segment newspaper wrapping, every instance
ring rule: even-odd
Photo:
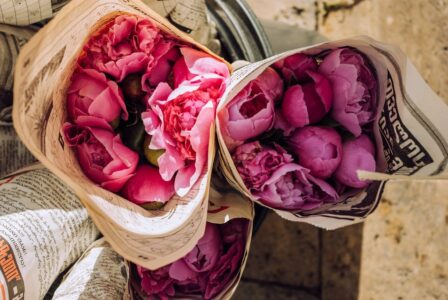
[[[205,0],[143,0],[143,2],[156,12],[170,21],[175,26],[179,29],[188,34],[200,43],[205,45],[214,51],[219,52],[220,44],[216,37],[216,26],[211,22],[206,13],[206,7]],[[0,3],[0,23],[12,25],[28,25],[48,19],[56,15],[63,6],[67,4],[70,0],[24,0],[20,1],[12,0],[2,0]]]
[[[69,3],[42,29],[27,43],[21,51],[17,61],[14,86],[13,120],[17,133],[33,155],[60,178],[75,190],[96,224],[114,250],[127,259],[149,269],[155,269],[183,256],[191,250],[203,233],[205,226],[208,201],[208,189],[215,150],[214,126],[210,131],[208,162],[203,174],[185,197],[173,197],[164,208],[154,211],[148,211],[124,199],[93,184],[82,172],[73,151],[65,146],[59,130],[66,119],[65,100],[66,90],[78,56],[87,38],[108,20],[120,14],[126,13],[149,18],[164,31],[214,56],[210,51],[176,28],[140,1],[116,0],[101,1],[85,0],[76,0]]]
[[[0,181],[0,292],[3,299],[42,299],[59,273],[72,264],[97,237],[99,233],[75,194],[55,176],[40,165],[32,168],[32,170],[23,173],[19,172],[12,176]]]
[[[329,42],[285,52],[256,63],[248,64],[234,72],[225,94],[218,106],[218,114],[248,83],[259,75],[269,66],[279,60],[299,52],[315,55],[323,51],[340,47],[354,47],[366,55],[371,61],[376,70],[379,86],[378,110],[374,123],[374,136],[377,147],[377,168],[381,173],[370,173],[358,171],[358,176],[363,179],[372,179],[377,180],[356,195],[343,197],[339,203],[326,205],[305,213],[299,213],[275,210],[281,216],[289,220],[309,223],[322,228],[334,229],[362,221],[375,210],[380,200],[386,180],[391,179],[406,179],[406,180],[447,178],[446,167],[448,160],[448,123],[446,119],[448,108],[423,80],[412,64],[398,48],[380,43],[367,37],[358,37],[350,39]],[[225,145],[218,120],[216,125],[217,129],[220,169],[229,182],[238,190],[260,204],[245,186],[234,164],[230,153]]]
[[[10,126],[0,126],[0,178],[1,178],[12,172],[28,165],[36,161],[36,160],[21,141],[15,132],[14,128]]]
[[[70,269],[55,292],[52,299],[69,300],[69,299],[78,300],[102,299],[117,300],[123,299],[128,277],[127,269],[123,258],[118,255],[103,238],[91,245]]]
[[[36,30],[32,27],[28,28],[23,28],[0,24],[0,126],[8,125],[12,125],[11,115],[12,111],[12,102],[13,72],[15,63],[19,50],[34,34]]]
[[[231,220],[240,218],[249,220],[245,252],[243,256],[239,271],[235,277],[229,283],[224,289],[224,290],[212,299],[229,300],[236,290],[244,270],[246,264],[250,249],[252,235],[254,212],[253,202],[236,191],[227,184],[214,185],[213,182],[216,178],[212,179],[212,186],[210,189],[209,204],[207,216],[207,222],[218,224],[223,224]],[[133,285],[133,280],[129,280],[128,288],[123,299],[130,300],[140,300],[142,297],[137,293],[136,289]],[[129,265],[130,276],[138,276],[133,271],[132,264]],[[188,299],[201,299],[200,295],[195,297]],[[181,296],[179,299],[183,299]]]

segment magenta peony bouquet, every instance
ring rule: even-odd
[[[170,299],[174,297],[187,298],[194,296],[204,299],[212,299],[226,291],[236,279],[240,271],[246,249],[249,220],[243,219],[233,219],[223,224],[207,223],[204,235],[190,252],[182,258],[164,267],[152,271],[139,266],[132,265],[136,272],[131,278],[134,293],[140,298],[147,299]]]
[[[378,100],[378,84],[375,71],[366,56],[354,49],[345,47],[312,55],[297,53],[276,62],[265,70],[255,79],[249,82],[235,97],[224,104],[218,113],[219,132],[225,147],[232,159],[232,167],[240,177],[237,181],[244,183],[243,191],[254,199],[269,207],[279,210],[303,213],[326,208],[343,200],[343,195],[354,194],[368,186],[370,182],[360,180],[357,175],[358,170],[376,171],[376,148],[373,141],[373,122],[377,114]]]
[[[74,149],[81,169],[88,178],[100,186],[146,208],[159,208],[176,195],[184,197],[207,169],[209,154],[209,143],[214,122],[216,106],[225,89],[229,71],[227,64],[161,30],[149,20],[130,15],[120,15],[111,20],[87,41],[79,58],[67,92],[66,106],[68,118],[61,131],[67,145]]]

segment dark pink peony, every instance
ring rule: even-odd
[[[341,138],[335,129],[327,127],[306,126],[308,127],[299,128],[289,137],[288,142],[293,154],[297,156],[299,164],[310,170],[310,174],[316,177],[323,179],[329,178],[334,172],[340,164],[342,156],[342,149]]]
[[[317,72],[317,64],[314,58],[305,54],[297,53],[275,63],[273,67],[279,70],[282,74],[287,83],[290,84],[293,82],[303,83],[311,79],[307,71]]]
[[[148,165],[139,165],[134,176],[129,179],[121,192],[124,197],[130,201],[139,205],[152,202],[166,203],[175,194],[173,181],[164,181],[155,167]]]
[[[285,164],[290,163],[293,161],[292,157],[284,149],[277,145],[273,147],[262,146],[258,141],[244,144],[236,148],[232,156],[233,160],[238,171],[246,186],[250,190],[259,191],[264,183],[268,180],[277,169]]]
[[[107,79],[105,75],[93,69],[81,69],[73,75],[71,84],[68,89],[67,94],[67,110],[69,118],[72,122],[76,123],[80,120],[91,119],[95,118],[97,123],[103,123],[102,128],[110,128],[109,124],[118,119],[122,116],[126,121],[128,115],[121,91],[116,83]]]
[[[374,145],[367,135],[362,135],[353,140],[345,142],[343,145],[341,164],[335,173],[335,178],[344,185],[355,188],[363,188],[369,185],[370,181],[363,181],[358,178],[357,171],[360,170],[374,172],[376,168],[375,153],[375,149]]]
[[[361,127],[373,121],[377,108],[377,82],[373,71],[363,55],[356,51],[346,48],[342,48],[333,51],[325,57],[319,68],[319,72],[326,75],[331,82],[333,88],[334,100],[332,113],[332,117],[349,131],[356,136],[360,136],[362,131]]]
[[[244,219],[233,219],[224,224],[217,224],[207,223],[204,235],[199,241],[195,248],[184,257],[165,267],[152,271],[137,266],[138,280],[142,290],[145,294],[151,298],[156,296],[165,299],[176,296],[183,297],[197,297],[201,296],[205,299],[211,299],[222,293],[236,277],[240,271],[242,261],[245,251],[247,240],[249,221]]]
[[[69,123],[65,123],[62,130],[62,133],[68,146],[75,148],[79,163],[81,168],[88,178],[108,190],[114,192],[118,192],[134,174],[136,168],[139,160],[139,155],[123,145],[119,136],[108,130],[80,125],[73,125]]]
[[[257,197],[262,203],[270,207],[284,210],[301,211],[311,210],[320,206],[325,203],[335,203],[338,199],[338,194],[328,183],[311,175],[308,170],[294,163],[290,163],[282,166],[275,171],[272,175],[262,186],[259,192],[253,192],[253,195]]]
[[[285,93],[281,108],[283,118],[293,127],[302,127],[309,124],[313,124],[318,122],[330,111],[333,101],[332,89],[330,83],[326,77],[318,73],[308,71],[307,73],[312,79],[312,81],[301,85],[293,85],[288,88]]]
[[[144,292],[152,299],[157,299],[166,300],[172,298],[175,294],[174,284],[175,280],[169,276],[169,272],[170,266],[166,266],[156,270],[152,271],[142,268],[144,267],[137,266],[137,271],[139,276],[141,280],[141,287]]]

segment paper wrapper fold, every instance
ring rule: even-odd
[[[131,14],[150,19],[162,30],[195,47],[214,56],[211,52],[174,27],[166,20],[139,1],[111,0],[104,1],[84,0],[74,0],[64,7],[52,21],[36,34],[22,50],[17,61],[15,74],[13,116],[16,131],[29,150],[50,170],[71,187],[79,197],[97,226],[115,251],[127,259],[149,269],[155,269],[185,255],[192,249],[204,232],[208,202],[209,184],[215,149],[214,127],[210,132],[208,163],[199,179],[188,194],[182,198],[175,196],[162,210],[148,211],[124,199],[93,184],[82,172],[73,151],[64,144],[60,131],[62,124],[67,120],[66,109],[66,91],[78,57],[83,46],[92,33],[114,17],[121,14]]]
[[[448,108],[423,80],[412,64],[398,48],[383,44],[367,37],[356,37],[356,38],[324,43],[304,48],[288,51],[259,62],[249,64],[237,70],[232,74],[231,81],[218,107],[218,115],[244,87],[275,62],[296,53],[302,52],[314,55],[326,50],[342,47],[353,47],[365,54],[371,61],[377,73],[379,89],[378,111],[374,123],[374,136],[377,147],[377,167],[378,173],[359,172],[360,178],[377,180],[355,195],[343,197],[337,204],[326,204],[317,209],[303,213],[297,213],[279,210],[274,210],[281,216],[289,220],[309,223],[327,229],[334,229],[362,221],[375,210],[380,200],[386,179],[404,179],[408,180],[448,178],[446,168],[448,160],[448,123],[446,119]],[[217,127],[219,150],[218,156],[221,172],[232,186],[259,204],[263,205],[253,197],[245,186],[235,166],[222,136],[218,118]]]

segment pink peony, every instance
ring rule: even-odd
[[[361,170],[374,172],[376,168],[375,153],[375,147],[367,135],[362,135],[353,140],[345,142],[343,145],[342,154],[342,160],[339,167],[335,173],[335,178],[344,185],[355,188],[363,188],[369,185],[370,181],[363,181],[358,178],[357,171]]]
[[[296,130],[292,136],[288,139],[288,143],[292,150],[292,153],[298,157],[298,163],[304,167],[309,169],[311,175],[323,179],[330,178],[341,162],[342,152],[341,138],[335,129],[327,127],[320,127],[308,126],[297,130]]]
[[[262,146],[258,141],[244,144],[236,148],[232,156],[235,165],[247,188],[254,191],[259,191],[264,183],[268,180],[277,169],[285,164],[293,162],[291,155],[287,154],[284,149],[277,145],[271,148],[271,147]]]
[[[231,150],[236,146],[251,138],[255,137],[271,129],[274,123],[274,106],[276,101],[279,100],[283,92],[283,82],[277,73],[271,68],[267,68],[260,76],[253,80],[243,89],[239,93],[230,103],[227,108],[220,112],[219,117],[222,126],[223,134],[227,146]]]
[[[85,126],[81,124],[77,125],[73,125],[66,122],[63,126],[62,133],[68,146],[75,148],[79,163],[81,168],[88,178],[108,190],[114,192],[118,192],[134,174],[136,168],[139,160],[139,155],[123,145],[119,135],[115,135],[111,131],[98,128]]]
[[[338,195],[336,191],[326,182],[311,175],[308,170],[294,163],[290,163],[282,166],[275,171],[272,175],[262,186],[260,192],[253,192],[253,195],[260,199],[258,200],[269,207],[285,210],[302,211],[310,210],[318,207],[325,203],[333,203],[337,201]]]
[[[80,120],[90,117],[89,119],[96,118],[98,123],[103,123],[102,127],[107,129],[111,127],[106,123],[110,123],[122,116],[127,121],[128,115],[121,91],[115,82],[108,80],[105,75],[93,69],[81,69],[73,75],[71,84],[68,89],[67,94],[67,109],[70,120],[76,123]]]
[[[211,88],[217,91],[220,95],[223,93],[226,86],[226,80],[230,75],[229,70],[226,64],[201,51],[185,47],[180,49],[182,57],[177,61],[173,68],[173,75],[174,87],[177,91],[176,94],[199,89],[205,90]]]
[[[313,124],[318,122],[329,112],[332,105],[333,99],[332,91],[330,83],[326,77],[318,73],[308,71],[307,74],[312,78],[312,82],[309,82],[302,85],[293,85],[286,90],[281,107],[282,115],[288,123],[294,127],[302,127],[309,124]]]
[[[377,82],[373,71],[363,55],[356,51],[346,48],[342,48],[333,51],[325,57],[319,68],[319,72],[326,75],[331,82],[333,88],[334,98],[334,103],[332,113],[332,117],[349,131],[356,136],[360,136],[362,131],[361,126],[368,124],[374,119],[377,106]]]
[[[151,202],[157,202],[166,203],[174,194],[174,183],[171,181],[164,181],[155,167],[147,165],[140,165],[137,169],[134,176],[127,181],[121,192],[124,197],[130,201],[139,205]]]
[[[288,84],[290,84],[294,81],[299,83],[303,83],[311,79],[307,71],[317,72],[317,64],[314,58],[310,56],[301,53],[297,53],[275,63],[273,67],[277,69],[282,73],[283,77]]]
[[[221,96],[229,71],[222,68],[227,68],[225,64],[201,52],[192,49],[182,48],[181,52],[186,63],[189,74],[189,79],[173,90],[166,82],[160,82],[148,100],[147,109],[142,115],[143,122],[147,133],[152,136],[149,148],[154,150],[161,149],[166,150],[158,159],[159,172],[164,180],[168,181],[174,177],[175,191],[180,196],[184,196],[199,178],[207,162],[210,131],[215,115],[216,102]]]

